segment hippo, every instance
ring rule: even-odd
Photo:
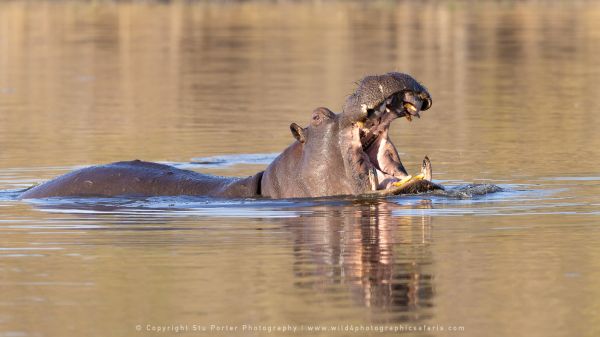
[[[316,108],[312,113],[310,123],[305,128],[293,122],[289,128],[295,140],[265,170],[248,177],[223,177],[204,174],[158,163],[133,160],[88,167],[71,172],[29,189],[20,194],[21,199],[56,197],[164,196],[204,196],[230,198],[303,198],[348,195],[383,196],[410,193],[417,193],[443,189],[443,187],[431,181],[431,163],[427,157],[423,160],[422,173],[415,178],[409,175],[403,165],[396,149],[388,135],[390,125],[393,120],[403,117],[410,121],[432,106],[432,99],[426,88],[409,75],[395,72],[380,75],[368,76],[360,81],[354,93],[347,98],[341,113],[335,113],[324,107]]]

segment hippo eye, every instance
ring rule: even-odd
[[[318,126],[320,125],[322,121],[321,117],[318,113],[314,113],[312,116],[312,119],[311,124],[314,126]]]
[[[324,120],[330,120],[335,118],[335,113],[334,113],[328,109],[323,107],[319,107],[313,111],[311,124],[315,126],[317,126],[321,124]]]

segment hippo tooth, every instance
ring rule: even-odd
[[[396,182],[392,183],[393,186],[400,187],[404,185],[413,179],[412,175],[409,175]]]
[[[424,173],[420,173],[416,175],[413,178],[413,180],[423,180],[425,179],[425,175]]]
[[[389,112],[389,107],[393,106],[392,105],[392,101],[391,99],[387,99],[385,102],[381,103],[380,109],[378,109],[382,112],[387,111]]]
[[[404,102],[404,107],[408,110],[412,112],[416,112],[417,110],[415,106],[410,103],[406,102],[405,104]]]
[[[374,167],[371,167],[368,172],[370,185],[371,185],[371,189],[374,191],[376,191],[379,184],[378,181],[377,174]]]

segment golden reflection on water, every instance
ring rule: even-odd
[[[334,2],[220,4],[216,3],[0,2],[0,190],[26,186],[75,166],[136,158],[180,162],[211,155],[279,152],[292,141],[288,127],[291,122],[307,123],[310,111],[319,105],[338,110],[361,76],[395,70],[411,73],[428,87],[434,99],[433,107],[414,123],[394,122],[391,133],[408,169],[413,172],[424,154],[432,157],[435,178],[448,182],[490,182],[538,191],[523,198],[516,194],[489,201],[428,200],[241,205],[185,204],[180,210],[168,201],[162,208],[128,210],[129,205],[32,205],[0,198],[0,336],[29,335],[133,335],[137,324],[352,324],[369,323],[465,325],[466,331],[454,335],[594,336],[600,331],[599,254],[597,234],[600,152],[598,81],[600,74],[600,4],[585,2],[562,2],[378,2],[374,4]],[[203,170],[226,175],[246,175],[262,169],[261,164]]]
[[[346,284],[357,302],[365,306],[405,314],[396,320],[413,320],[424,319],[423,314],[416,309],[422,307],[426,308],[432,306],[431,299],[432,295],[431,274],[422,271],[431,263],[430,243],[431,217],[410,217],[398,218],[392,217],[392,206],[385,203],[364,202],[355,204],[345,208],[326,206],[310,208],[314,212],[324,215],[316,218],[312,213],[306,217],[295,218],[289,221],[294,238],[294,257],[297,261],[295,275],[304,281],[297,282],[301,288],[325,290],[330,286],[340,283]],[[307,267],[313,269],[316,264],[316,269],[302,270]],[[425,201],[422,207],[429,207]]]

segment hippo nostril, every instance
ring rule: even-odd
[[[432,104],[432,100],[428,97],[423,101],[421,109],[422,111],[426,110],[430,108]]]

